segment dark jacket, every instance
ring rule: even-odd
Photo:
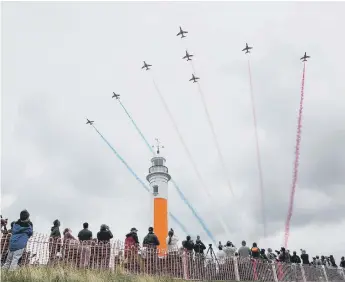
[[[291,263],[293,263],[300,264],[301,262],[301,260],[299,256],[294,254],[295,255],[291,256]]]
[[[23,221],[19,220],[13,225],[12,234],[12,235],[10,239],[9,248],[10,251],[16,251],[25,248],[29,238],[32,236],[33,232],[33,224],[29,221]]]
[[[160,245],[160,243],[157,236],[152,232],[149,232],[145,237],[143,243],[143,245],[158,246]]]
[[[182,242],[182,246],[189,251],[192,251],[194,248],[194,242],[191,240],[185,240]]]
[[[205,249],[206,249],[206,247],[200,239],[198,242],[198,239],[194,245],[194,249],[195,253],[203,254]]]
[[[78,237],[80,241],[83,241],[92,240],[92,232],[86,228],[86,229],[81,230],[78,234]]]
[[[109,240],[113,238],[113,235],[111,231],[107,229],[101,229],[97,234],[97,238],[99,242],[103,242],[105,243],[111,241]]]
[[[56,237],[61,238],[61,234],[59,228],[59,226],[54,226],[51,228],[51,232],[50,237]]]
[[[304,264],[308,264],[309,265],[310,264],[309,259],[309,255],[307,254],[303,254],[301,255],[301,259],[303,263]]]

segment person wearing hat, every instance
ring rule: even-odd
[[[138,253],[139,241],[137,234],[138,230],[134,227],[132,229],[131,227],[130,233],[126,234],[125,245],[124,255],[125,259],[126,259],[132,255],[136,254]]]
[[[33,232],[33,225],[29,218],[31,216],[27,210],[23,210],[20,214],[20,219],[14,223],[12,230],[12,235],[10,239],[9,248],[9,252],[5,264],[3,265],[3,269],[15,270],[18,266],[18,262],[22,256],[27,244],[28,240],[32,236]]]
[[[143,243],[143,246],[146,246],[155,248],[160,245],[160,243],[158,238],[155,233],[154,235],[153,229],[154,231],[153,227],[149,227],[148,231],[150,232],[145,236]]]

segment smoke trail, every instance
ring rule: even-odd
[[[202,219],[197,213],[191,204],[179,188],[176,183],[172,180],[172,182],[177,190],[181,199],[182,199],[192,212],[193,214],[197,219],[205,231],[210,237],[211,239],[214,238],[207,227]],[[119,99],[119,101],[120,103],[123,108],[137,130],[140,134],[142,138],[145,142],[152,153],[152,147],[148,144],[147,140],[142,133],[126,109],[123,105]]]
[[[202,177],[198,170],[195,162],[186,144],[182,135],[179,130],[176,122],[167,104],[154,79],[153,75],[152,74],[152,78],[154,86],[166,111],[167,112],[176,132],[179,138],[188,157],[199,180],[208,196],[208,197],[212,199],[212,197],[208,190],[208,189],[204,182]],[[216,208],[216,210],[217,215],[220,223],[227,236],[229,236],[230,233],[220,214]]]
[[[217,149],[224,175],[227,181],[228,187],[232,195],[234,196],[233,190],[229,179],[227,175],[227,172],[225,163],[223,155],[222,155],[218,140],[210,115],[208,111],[208,110],[204,95],[203,93],[199,82],[197,82],[198,86],[198,88],[202,101],[207,118],[209,125],[211,129],[214,141]]]
[[[189,234],[187,231],[186,227],[172,214],[170,212],[169,214],[172,220],[176,222],[174,223],[177,223],[183,232],[187,235]]]
[[[289,236],[290,227],[290,223],[293,212],[294,200],[294,198],[298,176],[299,170],[298,172],[299,165],[300,149],[301,137],[302,119],[303,113],[304,91],[305,77],[306,63],[304,62],[303,72],[302,76],[301,91],[300,103],[298,119],[297,130],[296,140],[295,159],[294,164],[292,184],[289,204],[288,213],[285,226],[285,239],[284,244],[285,248],[287,248]]]
[[[147,186],[137,175],[132,169],[126,162],[113,147],[106,139],[97,129],[92,123],[92,126],[99,135],[108,146],[114,153],[118,158],[126,167],[136,179],[144,188],[147,192],[151,193],[149,188]],[[173,214],[169,212],[169,214],[176,223],[180,226],[182,230],[186,232],[186,228],[181,224]]]
[[[216,243],[216,241],[214,237],[204,222],[197,213],[194,209],[189,203],[187,199],[185,197],[180,189],[173,180],[170,181],[173,183],[177,190],[180,196],[190,209],[194,215],[198,220],[202,226],[204,230],[211,239],[212,240],[215,245]]]
[[[154,151],[147,140],[144,136],[142,132],[138,127],[136,123],[131,116],[127,110],[124,106],[120,99],[118,99],[119,102],[121,106],[127,115],[138,132],[142,138],[149,149],[154,156],[155,154],[155,152]]]
[[[257,126],[257,122],[255,106],[255,101],[253,92],[252,79],[251,69],[249,57],[248,58],[248,68],[250,87],[250,91],[252,107],[252,111],[254,124],[255,135],[256,145],[257,163],[259,174],[260,187],[261,201],[262,216],[264,232],[264,238],[266,238],[266,220],[265,209],[264,186],[262,168],[261,162],[261,158],[259,142]]]

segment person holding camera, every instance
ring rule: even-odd
[[[100,228],[100,230],[97,234],[97,236],[98,242],[107,243],[108,243],[111,241],[109,240],[113,238],[113,235],[109,228],[110,227],[105,224],[102,224]]]
[[[194,246],[194,250],[196,254],[203,255],[204,253],[204,249],[205,251],[206,247],[202,241],[200,240],[200,236],[197,236],[196,242],[195,242]]]
[[[231,257],[235,256],[236,248],[232,243],[233,242],[228,241],[227,242],[224,248],[223,249],[223,250],[226,255],[226,257]]]
[[[191,236],[188,235],[186,238],[187,239],[183,241],[182,244],[183,248],[187,249],[186,250],[191,252],[192,250],[193,252],[194,247],[194,243],[192,239],[191,241]]]

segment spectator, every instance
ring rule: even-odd
[[[340,267],[345,268],[345,260],[344,255],[342,258],[341,256]]]
[[[72,240],[77,241],[77,240],[72,234],[72,230],[68,228],[65,228],[63,232],[64,237],[63,238],[64,243],[70,241],[68,240]]]
[[[106,224],[102,224],[100,228],[100,230],[97,234],[97,236],[98,242],[107,243],[108,243],[111,241],[109,240],[113,238],[113,235],[109,228]]]
[[[61,238],[61,234],[59,229],[60,225],[60,222],[58,219],[54,220],[53,225],[53,227],[51,228],[51,232],[50,237],[57,238]]]
[[[220,243],[218,247],[217,257],[219,260],[223,260],[225,257],[225,253],[223,249],[223,247]]]
[[[268,260],[268,258],[265,252],[265,249],[261,249],[260,254],[261,259],[266,260]]]
[[[160,245],[160,243],[157,236],[154,234],[153,229],[154,231],[153,227],[149,227],[148,231],[150,232],[145,236],[143,243],[144,246],[149,246],[155,248]]]
[[[268,248],[268,252],[267,257],[270,262],[274,262],[276,260],[276,256],[273,252],[271,248]]]
[[[168,233],[168,238],[167,236],[166,241],[168,248],[168,252],[178,251],[177,250],[177,246],[178,238],[175,236],[174,231],[175,230],[171,229],[170,230]]]
[[[8,219],[3,219],[2,215],[0,216],[1,218],[1,232],[3,233],[7,233],[8,229],[7,231],[7,227]]]
[[[195,242],[194,246],[194,250],[196,254],[198,254],[203,255],[204,253],[204,249],[205,251],[206,247],[202,241],[200,240],[200,236],[197,236],[196,242]]]
[[[335,264],[335,260],[333,256],[334,255],[330,255],[329,257],[330,263],[332,267],[337,267],[336,262]]]
[[[81,242],[84,241],[92,240],[92,232],[88,229],[89,225],[86,221],[83,225],[83,229],[78,233],[78,237]]]
[[[301,263],[301,259],[300,258],[297,254],[295,250],[293,253],[293,256],[291,258],[291,263],[299,264]]]
[[[325,257],[325,256],[322,255],[321,257],[321,261],[322,265],[326,266],[327,265],[327,261]]]
[[[304,265],[308,265],[310,264],[309,260],[309,256],[306,252],[306,251],[301,249],[302,255],[301,253],[301,258],[302,262]]]
[[[138,230],[137,229],[133,227],[130,231],[131,232],[126,235],[125,243],[125,247],[124,256],[126,259],[133,253],[137,253],[139,245],[139,242],[137,234]]]
[[[33,225],[29,218],[31,216],[27,210],[23,210],[20,214],[20,219],[13,225],[12,234],[9,245],[9,252],[5,263],[2,269],[8,269],[13,270],[17,268],[19,260],[22,256],[26,246],[29,239],[33,233]]]
[[[319,256],[316,256],[315,263],[316,266],[321,266],[322,264],[321,260],[320,260]]]
[[[289,256],[284,247],[282,247],[279,255],[279,261],[282,262],[290,262]]]
[[[247,258],[249,257],[251,253],[249,247],[246,246],[246,241],[243,240],[242,242],[242,246],[238,249],[239,256],[242,260],[242,258]]]
[[[260,249],[257,247],[257,243],[254,242],[252,247],[251,250],[251,256],[256,259],[260,258]]]
[[[225,244],[227,245],[223,248],[224,254],[225,252],[226,257],[232,257],[234,256],[236,251],[236,247],[232,244],[233,243],[229,241]]]
[[[193,251],[194,247],[194,243],[192,239],[191,241],[191,237],[189,235],[185,238],[187,239],[182,242],[182,246],[188,251]]]
[[[54,261],[55,258],[57,253],[59,253],[61,249],[61,242],[60,237],[61,239],[61,234],[59,229],[60,225],[60,221],[56,219],[53,223],[53,227],[51,228],[51,232],[49,242],[49,259],[48,264],[49,264]]]

